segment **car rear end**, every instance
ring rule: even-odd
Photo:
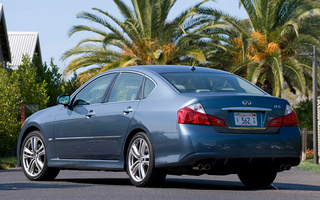
[[[177,163],[173,164],[176,168],[171,168],[172,172],[178,173],[200,174],[204,173],[211,174],[225,174],[240,173],[251,169],[273,171],[277,172],[287,170],[300,163],[301,147],[301,137],[296,114],[287,101],[283,99],[270,96],[258,88],[242,79],[231,74],[225,73],[213,73],[212,77],[209,72],[204,73],[193,74],[183,73],[167,73],[161,74],[184,96],[197,99],[197,102],[183,106],[177,111],[178,128],[179,134],[183,139],[187,154]]]
[[[237,96],[224,96],[210,99],[206,97],[199,98],[199,103],[187,106],[178,111],[178,117],[179,129],[182,135],[187,135],[190,139],[193,151],[181,160],[181,165],[191,165],[198,170],[208,170],[208,173],[223,174],[236,173],[249,167],[271,168],[277,171],[289,170],[291,166],[297,166],[300,162],[301,146],[301,138],[299,129],[297,125],[297,120],[295,112],[290,107],[285,100],[269,97],[259,97]],[[233,103],[236,102],[242,104],[243,101],[250,101],[254,104],[246,107]],[[262,103],[269,100],[268,105],[272,102],[279,108],[273,108]],[[232,102],[233,106],[227,103]]]

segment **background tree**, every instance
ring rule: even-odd
[[[36,68],[36,82],[41,85],[44,81],[46,84],[46,93],[48,97],[47,107],[53,106],[57,104],[57,97],[60,95],[65,94],[65,82],[62,78],[62,74],[60,73],[59,72],[59,68],[54,63],[53,57],[52,59],[51,57],[50,64],[50,68],[46,63],[42,63],[39,57],[35,57],[33,63],[35,64]]]
[[[298,103],[298,104],[295,109],[295,110],[297,113],[298,118],[299,122],[299,127],[302,128],[306,128],[309,130],[313,130],[313,121],[311,120],[313,116],[312,111],[312,100],[308,99],[307,99]]]
[[[46,108],[49,98],[47,94],[47,89],[46,91],[47,84],[45,80],[39,83],[37,81],[37,73],[36,69],[28,56],[23,56],[22,63],[18,68],[19,69],[11,71],[11,79],[16,81],[18,84],[19,89],[21,96],[21,103],[26,104],[38,104],[40,109]]]
[[[76,72],[74,72],[73,75],[73,77],[67,81],[65,81],[65,89],[64,94],[70,95],[78,89],[82,84],[82,83]]]
[[[233,59],[238,60],[230,71],[239,74],[268,92],[276,96],[280,96],[283,88],[283,83],[287,82],[289,87],[294,91],[294,87],[297,87],[302,93],[306,93],[307,89],[306,79],[311,78],[311,67],[300,62],[296,57],[300,50],[309,46],[316,45],[320,47],[319,40],[312,34],[304,29],[300,28],[305,20],[309,20],[315,16],[320,14],[319,3],[303,0],[293,0],[289,1],[283,0],[240,0],[239,3],[244,8],[248,15],[248,20],[239,20],[212,9],[205,12],[211,11],[211,15],[221,18],[229,28],[218,29],[217,33],[226,35],[230,40],[226,44],[227,51],[231,52]]]
[[[69,33],[70,36],[78,32],[88,31],[96,35],[85,39],[79,42],[77,46],[69,50],[63,54],[62,59],[65,60],[74,56],[79,56],[72,60],[66,69],[64,74],[69,74],[78,69],[94,65],[94,67],[80,74],[82,78],[87,79],[96,74],[107,69],[117,67],[123,67],[131,65],[162,64],[177,64],[181,63],[185,60],[191,59],[204,63],[206,60],[201,48],[192,42],[199,39],[199,35],[192,31],[208,19],[204,16],[196,16],[198,9],[206,0],[182,12],[176,17],[172,19],[167,18],[177,0],[131,0],[131,5],[127,5],[121,0],[114,0],[124,20],[117,19],[108,12],[97,8],[93,8],[94,14],[86,12],[79,13],[76,17],[93,22],[104,29],[97,28],[94,26],[81,25],[72,27]]]
[[[1,66],[0,69],[0,100],[1,98],[0,105],[0,156],[11,154],[15,150],[14,148],[17,141],[18,135],[19,133],[20,123],[18,119],[20,112],[20,107],[19,107],[21,100],[20,92],[18,82],[10,77],[8,73]]]
[[[33,62],[36,68],[36,82],[41,85],[44,81],[46,84],[46,93],[49,99],[47,105],[47,107],[54,106],[57,104],[57,97],[63,94],[66,94],[71,95],[77,88],[81,86],[81,83],[79,78],[75,72],[73,75],[74,76],[67,80],[64,80],[61,73],[59,73],[59,69],[57,65],[54,64],[54,61],[52,57],[50,61],[50,65],[49,67],[46,63],[42,63],[39,57],[35,56]]]

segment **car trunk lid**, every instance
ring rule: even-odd
[[[196,98],[197,98],[204,108],[206,113],[210,115],[218,117],[224,120],[227,126],[212,126],[216,131],[220,133],[241,133],[254,134],[277,133],[281,127],[269,127],[270,121],[276,118],[280,117],[284,115],[286,106],[289,103],[285,100],[267,95],[261,95],[231,94],[226,93],[222,94],[212,94],[196,94]]]

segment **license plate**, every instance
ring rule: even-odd
[[[234,113],[235,125],[242,126],[255,126],[259,125],[257,123],[257,114],[255,113]]]

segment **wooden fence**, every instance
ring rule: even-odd
[[[313,131],[309,131],[305,128],[304,127],[301,131],[302,137],[302,161],[306,160],[307,146],[307,135],[312,135],[313,133]]]

